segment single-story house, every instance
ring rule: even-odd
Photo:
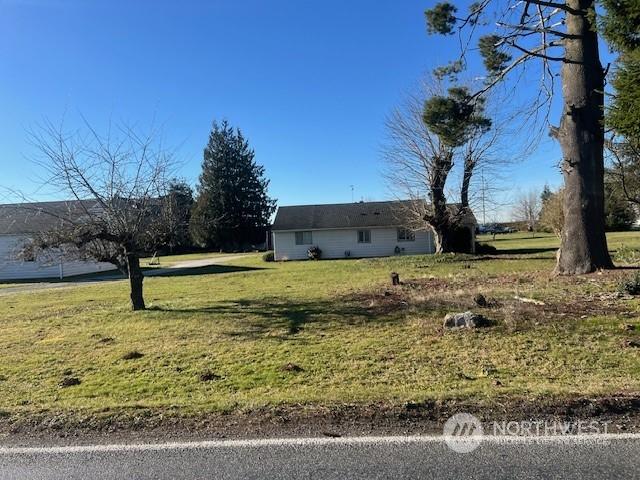
[[[291,260],[306,259],[308,249],[312,246],[317,246],[321,251],[321,257],[330,259],[356,257],[380,257],[401,254],[426,254],[435,252],[434,233],[429,229],[412,229],[411,203],[415,200],[400,200],[393,201],[314,205],[286,206],[279,207],[272,227],[274,256],[276,260]],[[475,217],[469,227],[471,236],[475,235]]]
[[[74,259],[54,249],[34,258],[21,258],[20,253],[23,247],[35,234],[53,230],[60,226],[66,218],[81,221],[87,210],[91,211],[97,207],[96,201],[65,201],[0,205],[0,281],[56,278],[61,279],[67,277],[116,269],[112,264],[107,263]]]

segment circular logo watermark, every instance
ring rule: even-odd
[[[443,434],[446,444],[454,451],[460,453],[468,453],[473,451],[481,444],[483,433],[483,428],[479,419],[471,414],[463,413],[458,413],[449,418],[444,425]]]

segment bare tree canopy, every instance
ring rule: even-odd
[[[608,172],[612,180],[616,182],[616,187],[620,189],[627,201],[640,207],[640,149],[633,143],[624,140],[615,136],[613,136],[606,141],[609,168]]]
[[[488,173],[497,164],[503,165],[512,159],[498,154],[496,147],[501,134],[505,133],[503,118],[495,122],[486,115],[485,100],[479,101],[471,99],[468,89],[463,87],[453,87],[445,90],[441,82],[428,78],[416,93],[407,96],[404,102],[391,113],[387,120],[387,138],[383,152],[387,164],[386,177],[396,196],[407,197],[411,199],[429,199],[428,203],[412,202],[417,208],[412,214],[415,229],[431,229],[435,232],[437,252],[462,251],[473,251],[471,237],[458,243],[458,237],[466,235],[467,225],[463,226],[471,211],[471,185],[474,173],[479,168],[486,168]],[[452,174],[457,165],[462,181],[457,189],[451,189]]]
[[[541,196],[539,192],[533,189],[525,193],[521,193],[516,200],[513,212],[514,220],[526,223],[528,228],[534,237],[538,224],[541,207]]]
[[[63,247],[81,257],[113,263],[129,275],[131,307],[135,310],[144,309],[143,286],[143,275],[140,265],[140,257],[153,251],[157,246],[170,243],[175,222],[172,196],[168,194],[174,166],[172,156],[164,147],[155,132],[143,135],[128,126],[110,127],[103,136],[86,122],[83,130],[68,132],[50,122],[46,122],[30,134],[31,141],[39,154],[35,160],[44,173],[47,185],[74,202],[70,202],[78,212],[68,215],[57,212],[42,211],[38,214],[56,216],[59,220],[57,228],[37,234],[28,248],[32,251]]]

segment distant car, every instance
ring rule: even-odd
[[[478,233],[481,234],[485,233],[488,234],[492,234],[513,233],[517,231],[516,229],[512,227],[495,224],[490,224],[488,225],[480,225],[478,228]]]

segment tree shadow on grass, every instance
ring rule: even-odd
[[[355,325],[367,322],[394,322],[400,320],[394,316],[384,316],[376,315],[365,307],[338,298],[334,299],[298,302],[289,300],[242,300],[218,302],[205,307],[189,308],[154,307],[151,309],[187,316],[198,314],[218,315],[237,320],[238,328],[224,333],[232,337],[259,338],[270,338],[278,340],[289,339],[310,324],[334,324],[338,322],[344,325]],[[286,330],[286,335],[270,333]]]
[[[504,249],[500,249],[491,254],[496,256],[505,255],[526,255],[546,253],[555,252],[559,249],[556,247],[540,247],[536,248],[524,248]]]
[[[482,243],[493,242],[502,242],[506,241],[517,242],[522,242],[530,240],[545,240],[551,239],[557,237],[549,236],[532,236],[530,235],[522,237],[516,237],[516,238],[508,236],[504,236],[501,234],[497,234],[495,238],[484,238],[477,240]]]
[[[261,267],[238,266],[222,264],[216,264],[207,266],[197,267],[168,269],[156,272],[152,269],[148,269],[144,272],[146,277],[166,277],[189,276],[206,275],[232,273],[265,270]]]

